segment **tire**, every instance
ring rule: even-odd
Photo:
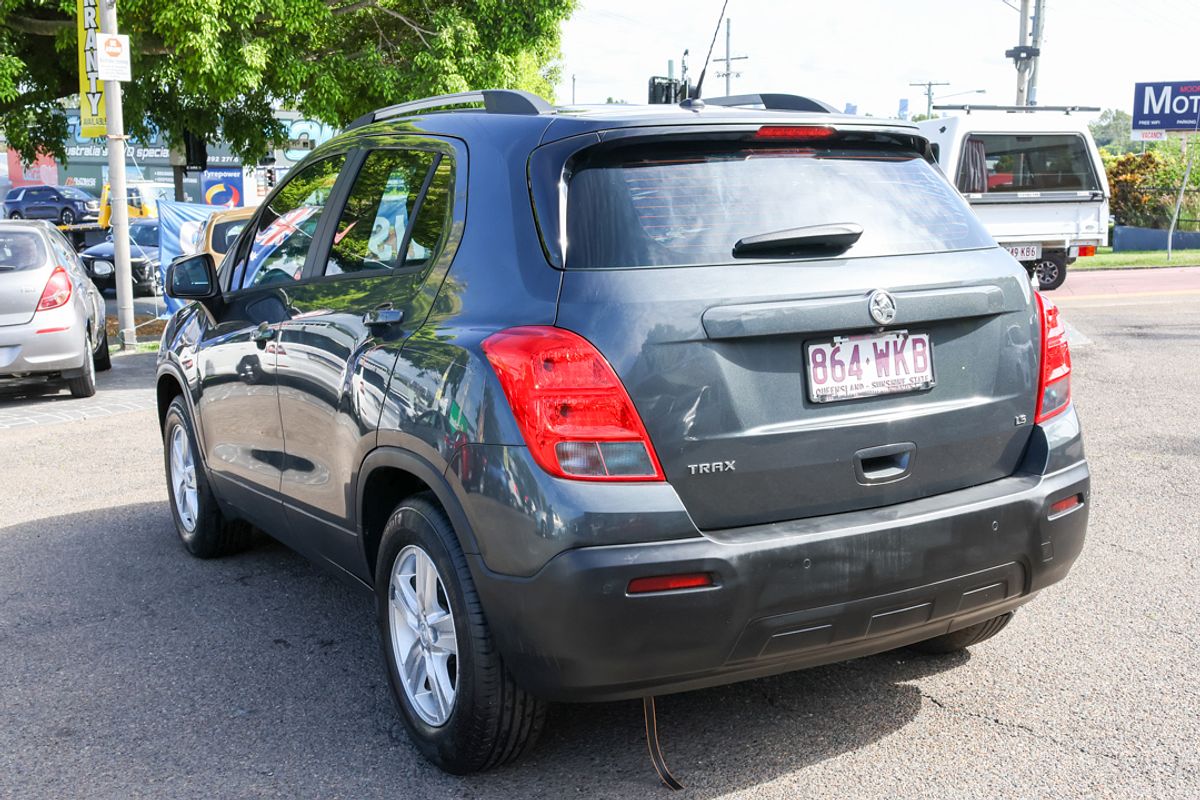
[[[413,743],[428,760],[448,773],[466,774],[491,768],[514,760],[534,744],[544,724],[546,703],[518,687],[505,667],[494,644],[463,553],[449,519],[428,493],[411,497],[396,508],[383,531],[376,571],[376,594],[383,655],[394,700]],[[435,571],[436,591],[422,594],[416,590],[417,563],[424,557]],[[434,697],[430,668],[444,676],[442,696],[449,701],[440,704]],[[404,653],[410,654],[417,674],[411,684],[404,679]],[[421,602],[432,595],[435,603]]]
[[[169,405],[163,424],[164,456],[164,467],[168,485],[169,501],[177,532],[186,550],[195,557],[207,559],[233,554],[246,548],[251,541],[252,529],[243,520],[231,521],[224,518],[208,483],[196,443],[193,425],[182,397],[176,396]],[[183,436],[178,463],[172,460],[175,455],[173,447],[176,436]],[[181,512],[181,498],[186,499]]]
[[[8,218],[12,220],[19,220],[23,218],[21,212],[15,212],[10,213]]]
[[[1016,612],[1008,612],[977,624],[911,645],[911,649],[926,654],[937,655],[948,654],[960,651],[991,638],[1004,629],[1012,619]]]
[[[68,208],[64,208],[61,212],[59,218],[60,225],[67,225],[65,226],[73,225],[76,221],[75,212]]]
[[[76,398],[85,398],[94,396],[96,392],[96,365],[92,355],[93,351],[91,347],[91,336],[85,340],[87,354],[84,359],[83,374],[78,377],[68,379],[67,384],[72,396]]]
[[[94,352],[93,357],[94,368],[96,372],[101,372],[110,370],[112,366],[107,330],[105,328],[102,333],[101,341],[98,347]]]
[[[1041,291],[1051,291],[1060,287],[1065,281],[1067,273],[1067,267],[1065,258],[1050,256],[1033,263],[1034,271]]]

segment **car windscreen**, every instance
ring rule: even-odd
[[[895,149],[844,149],[835,147],[663,144],[612,150],[574,165],[567,189],[567,269],[746,263],[733,257],[734,245],[743,238],[791,229],[843,223],[862,226],[862,237],[838,257],[848,258],[950,251],[994,246],[992,240],[952,186],[917,153]]]
[[[967,194],[1100,191],[1100,187],[1085,139],[1080,134],[973,134],[964,141],[957,180],[959,190]]]
[[[40,267],[45,262],[46,252],[40,236],[34,232],[20,231],[0,230],[0,273],[18,271]]]
[[[158,247],[159,241],[159,227],[156,223],[152,225],[132,225],[129,229],[132,242],[143,247]]]
[[[95,200],[96,198],[86,192],[74,187],[66,186],[64,187],[60,187],[59,191],[66,198],[78,200]]]
[[[248,223],[248,219],[221,221],[212,227],[212,251],[224,255],[236,240],[241,231]]]

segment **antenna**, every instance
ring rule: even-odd
[[[702,71],[693,95],[684,101],[680,106],[697,109],[703,108],[704,104],[701,99],[701,95],[708,64],[710,60],[717,37],[720,31],[721,22],[724,18],[728,3],[728,0],[724,0],[721,12],[718,19]]]

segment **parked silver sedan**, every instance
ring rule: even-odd
[[[43,221],[0,221],[0,385],[36,380],[66,383],[75,398],[95,395],[95,373],[111,367],[106,330],[103,297],[86,274],[76,253],[58,230]]]

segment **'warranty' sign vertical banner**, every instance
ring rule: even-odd
[[[104,102],[104,83],[98,79],[96,50],[99,30],[98,0],[77,0],[78,22],[78,53],[80,84],[80,135],[85,138],[97,138],[106,136],[106,114]]]

